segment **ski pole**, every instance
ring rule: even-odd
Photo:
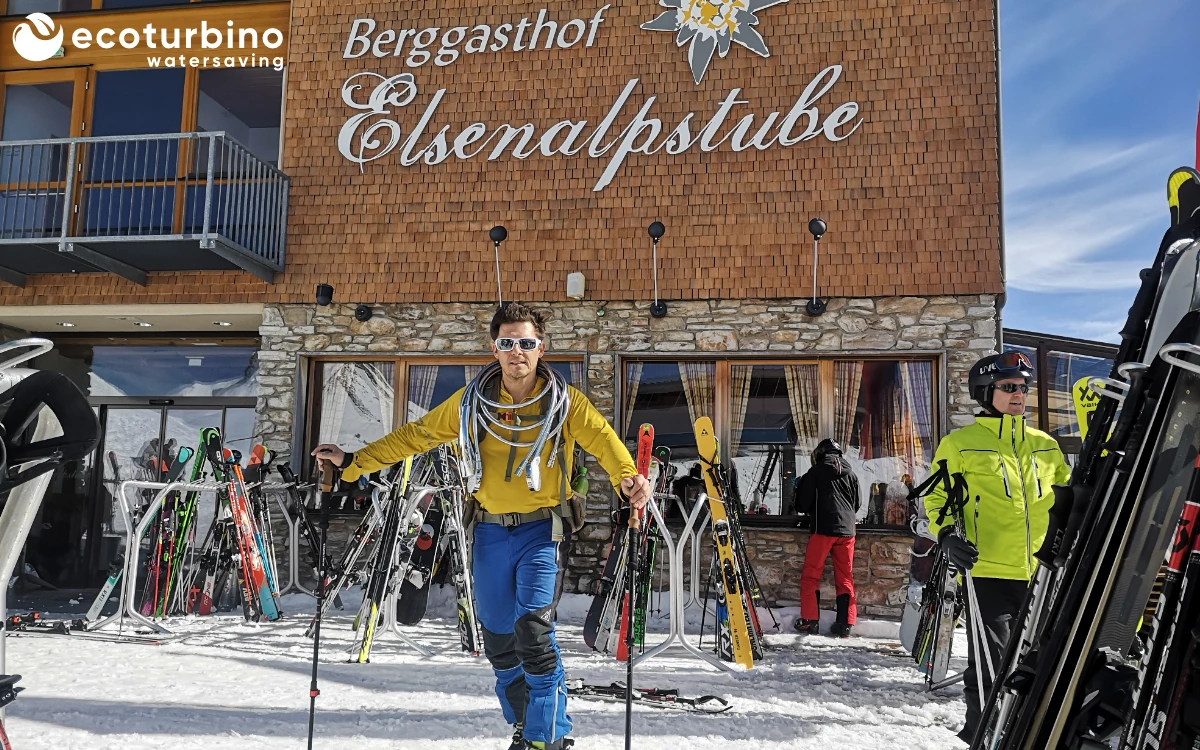
[[[308,730],[308,750],[312,750],[315,718],[315,702],[320,693],[318,686],[318,671],[321,621],[326,593],[326,581],[328,576],[329,560],[327,552],[327,544],[330,510],[327,494],[332,490],[333,478],[333,468],[330,463],[318,460],[321,472],[319,488],[317,497],[321,513],[319,525],[321,530],[320,553],[321,570],[317,590],[317,611],[315,623],[313,656],[312,661],[312,673],[310,687],[310,706]]]
[[[988,692],[985,688],[985,683],[990,685],[994,678],[991,650],[983,630],[983,621],[982,614],[979,610],[979,601],[976,594],[972,576],[969,570],[965,570],[964,575],[968,597],[969,623],[969,636],[976,653],[976,679],[978,691],[978,697],[981,711],[986,711]]]
[[[629,556],[627,571],[626,642],[626,664],[627,668],[625,728],[625,750],[631,750],[631,724],[632,716],[634,644],[633,612],[635,597],[635,580],[639,563],[638,556],[638,532],[640,528],[639,512],[631,506],[627,532],[627,547]]]
[[[630,499],[626,546],[628,551],[626,609],[626,664],[627,668],[625,730],[625,750],[631,750],[632,730],[633,670],[635,637],[634,630],[634,612],[636,601],[636,581],[639,562],[639,550],[641,519],[641,511],[635,508]],[[639,428],[638,448],[636,460],[636,468],[641,477],[648,479],[654,439],[654,427],[649,424],[642,424]]]

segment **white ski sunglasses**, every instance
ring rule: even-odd
[[[542,343],[541,339],[527,337],[519,338],[503,337],[495,340],[494,344],[497,350],[505,352],[512,351],[515,346],[519,346],[522,351],[532,351],[537,349]]]

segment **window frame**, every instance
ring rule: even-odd
[[[929,361],[933,366],[931,404],[934,411],[932,422],[935,446],[948,430],[946,390],[943,380],[946,364],[946,351],[905,350],[889,352],[863,352],[841,351],[774,357],[756,353],[720,353],[719,357],[706,353],[680,352],[617,352],[615,358],[614,381],[614,418],[617,424],[623,424],[625,417],[625,364],[633,362],[715,362],[714,395],[715,400],[713,422],[721,448],[721,462],[729,464],[732,429],[731,398],[731,367],[735,365],[818,365],[818,428],[821,434],[832,434],[834,427],[834,410],[825,406],[835,404],[834,363],[840,361]],[[746,527],[775,528],[795,528],[800,515],[753,515],[747,514],[743,516]],[[878,533],[899,533],[901,526],[860,526],[857,530]]]

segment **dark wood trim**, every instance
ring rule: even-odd
[[[1054,335],[1011,329],[1005,329],[1005,344],[1009,344],[1035,348],[1046,348],[1067,353],[1088,355],[1108,359],[1112,359],[1117,355],[1118,345],[1091,340],[1086,340]]]

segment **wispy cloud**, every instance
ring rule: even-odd
[[[1005,239],[1009,288],[1021,300],[1020,311],[1006,311],[1006,318],[1067,335],[1112,339],[1138,282],[1137,272],[1151,259],[1166,223],[1165,180],[1171,168],[1191,162],[1200,67],[1166,63],[1169,50],[1187,48],[1200,16],[1200,4],[1192,0],[1063,0],[1049,4],[1035,0],[1005,0],[1001,7],[1004,138]]]
[[[1125,319],[1114,319],[1112,320],[1092,320],[1076,321],[1066,320],[1062,322],[1060,329],[1063,335],[1073,336],[1071,337],[1119,343],[1119,332],[1125,323]]]
[[[1162,183],[1175,146],[1171,139],[1158,139],[1135,145],[1088,143],[1029,152],[1013,159],[1005,175],[1013,175],[1006,183],[1006,245],[1009,286],[1028,291],[1103,290],[1135,288],[1138,283],[1137,273],[1154,247],[1145,247],[1145,233],[1166,222],[1165,188],[1148,186]]]

